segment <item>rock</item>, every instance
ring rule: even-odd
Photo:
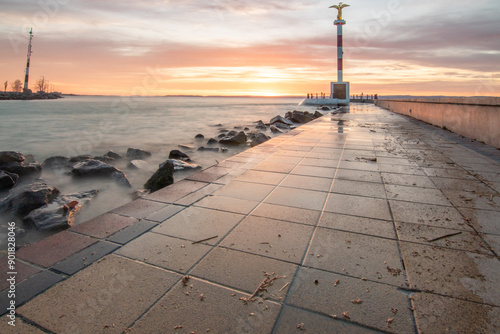
[[[69,158],[68,157],[60,156],[55,156],[47,159],[42,163],[42,167],[44,168],[51,169],[57,169],[70,168],[72,165]]]
[[[0,212],[10,212],[11,214],[23,217],[32,211],[41,207],[53,201],[60,192],[57,188],[39,182],[28,185],[24,187],[13,189],[7,198],[0,202]]]
[[[227,152],[228,150],[228,148],[224,147],[222,147],[221,150],[221,152]]]
[[[126,153],[127,158],[131,159],[132,160],[142,160],[151,156],[152,155],[150,152],[139,149],[132,148],[128,148],[127,151],[127,155]]]
[[[222,127],[223,125],[219,123],[220,124],[211,125],[214,127]]]
[[[262,133],[260,133],[252,140],[251,144],[251,148],[252,147],[256,146],[270,139],[270,137]]]
[[[102,156],[96,156],[92,158],[95,160],[96,160],[108,163],[109,162],[115,161],[116,160],[108,156],[104,155]]]
[[[256,125],[256,128],[262,130],[266,130],[267,128],[267,126],[260,120],[259,120]]]
[[[217,147],[206,147],[202,146],[197,149],[199,151],[209,151],[218,152],[219,150],[219,148]]]
[[[160,163],[160,168],[162,168],[164,164],[169,163],[170,163],[174,166],[174,170],[177,171],[187,169],[195,169],[202,168],[202,166],[197,164],[193,164],[180,160],[173,159],[169,159],[161,164]]]
[[[36,162],[28,164],[17,162],[11,162],[4,164],[0,165],[0,169],[8,172],[16,174],[21,177],[26,176],[35,177],[33,178],[39,177],[42,171],[42,165]]]
[[[291,117],[287,117],[292,121],[297,123],[301,123],[301,124],[310,122],[311,121],[315,119],[309,115],[310,114],[305,112],[299,111],[294,111],[291,113],[286,113]]]
[[[284,132],[277,127],[273,125],[271,125],[270,128],[271,132],[276,133],[282,133]]]
[[[293,123],[293,122],[279,115],[276,116],[270,120],[270,124],[273,125],[277,125],[274,123],[280,123],[291,126],[295,125]]]
[[[74,163],[81,162],[87,160],[92,159],[92,156],[90,155],[80,155],[72,157],[69,160],[70,163]]]
[[[171,150],[169,154],[169,159],[174,159],[186,161],[191,161],[190,157],[186,154],[178,150]]]
[[[173,176],[174,172],[174,168],[173,164],[168,161],[161,165],[161,166],[151,177],[144,185],[144,189],[148,189],[152,192],[156,191],[173,183],[174,181]]]
[[[106,156],[113,159],[114,160],[120,160],[124,158],[119,154],[116,153],[112,151],[107,152],[104,156]]]
[[[195,137],[195,139],[204,139],[205,138],[203,134],[197,134]]]
[[[237,130],[241,130],[243,128],[240,126],[234,126],[233,129]]]
[[[220,139],[225,137],[227,135],[224,133],[222,133],[218,135],[219,140]]]
[[[208,145],[212,145],[217,143],[219,142],[215,139],[214,138],[210,138],[207,143]]]
[[[17,174],[12,173],[0,170],[0,190],[3,189],[11,188],[16,184],[19,177]]]
[[[150,164],[143,160],[132,160],[127,164],[127,168],[132,169],[146,169],[149,165]]]
[[[246,134],[242,131],[239,132],[239,133],[231,135],[230,136],[231,132],[225,137],[219,140],[219,143],[227,145],[239,145],[244,144],[247,142],[247,138]]]
[[[318,111],[315,111],[314,116],[314,117],[318,118],[323,116],[323,114]]]
[[[231,136],[231,137],[236,135],[240,132],[232,130],[230,131],[225,135],[227,136]]]
[[[250,131],[251,130],[247,127],[246,127],[242,130],[246,131]]]
[[[293,127],[295,126],[291,126],[280,122],[277,122],[272,125],[272,126],[276,127],[276,128],[284,130],[288,130],[292,127]]]
[[[20,163],[24,161],[26,159],[25,158],[20,152],[8,151],[3,151],[1,152],[0,153],[0,165],[2,164],[15,162]]]
[[[131,187],[130,183],[124,173],[115,167],[103,162],[96,160],[92,159],[77,163],[72,167],[71,174],[76,177],[106,177],[111,179],[127,187]]]
[[[54,201],[30,212],[23,220],[24,223],[31,224],[39,230],[50,230],[66,228],[72,226],[77,215],[83,206],[89,202],[97,195],[98,191],[95,190],[85,192],[65,195],[57,197]]]
[[[27,164],[35,163],[37,162],[32,154],[28,154],[26,155],[25,156],[25,160],[22,162],[26,165]]]
[[[320,109],[324,111],[327,111],[332,110],[327,106],[322,106]]]

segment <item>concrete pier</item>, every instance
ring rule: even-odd
[[[96,218],[17,251],[17,307],[16,327],[9,326],[6,314],[0,320],[0,333],[300,333],[498,333],[500,329],[500,224],[500,151],[488,146],[370,104],[351,104],[208,168],[186,179]],[[6,313],[8,283],[1,275],[1,308]],[[7,273],[3,258],[0,275]]]

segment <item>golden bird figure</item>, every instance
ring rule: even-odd
[[[342,20],[342,9],[351,5],[346,4],[343,4],[341,1],[339,4],[340,5],[335,5],[328,7],[331,8],[336,8],[338,11],[337,20]]]

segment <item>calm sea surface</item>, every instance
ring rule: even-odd
[[[153,156],[148,161],[148,167],[140,171],[127,170],[125,166],[117,166],[126,173],[135,189],[139,189],[157,168],[159,164],[167,159],[171,149],[179,149],[178,144],[190,145],[196,148],[206,144],[206,140],[212,137],[216,138],[222,128],[215,125],[221,124],[223,128],[231,130],[236,126],[247,127],[255,131],[254,122],[260,120],[267,122],[273,117],[298,108],[299,98],[164,97],[83,97],[72,96],[57,100],[27,101],[0,101],[0,151],[19,151],[25,155],[32,154],[37,161],[42,162],[48,157],[60,155],[69,157],[82,154],[102,155],[111,150],[122,155],[126,153],[128,147],[139,148],[152,152]],[[69,176],[52,174],[47,171],[41,175],[46,182],[59,188],[63,194],[94,189],[100,190],[99,200],[95,200],[80,213],[77,223],[89,219],[130,201],[129,191],[112,184],[97,183],[92,181],[75,183]],[[246,148],[231,148],[225,153],[220,153],[181,150],[189,154],[194,162],[206,167],[215,164],[215,160],[222,161]],[[201,142],[195,140],[194,136],[199,133],[203,134],[206,139]],[[300,110],[314,110],[301,106]],[[180,173],[176,180],[184,177]]]

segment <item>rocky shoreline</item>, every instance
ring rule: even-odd
[[[124,155],[110,151],[100,156],[82,155],[73,157],[53,156],[40,163],[32,156],[10,151],[0,152],[0,215],[23,222],[18,230],[19,234],[29,233],[29,230],[49,231],[64,229],[73,225],[79,212],[100,194],[99,188],[74,193],[62,194],[60,190],[42,178],[42,173],[47,172],[71,178],[72,182],[89,179],[101,182],[110,182],[122,188],[134,199],[155,191],[174,183],[174,173],[185,169],[202,169],[201,165],[193,163],[186,152],[193,151],[224,152],[230,146],[245,147],[254,147],[272,138],[264,132],[270,132],[275,136],[322,116],[321,112],[310,113],[306,111],[292,111],[283,116],[275,116],[268,122],[258,121],[254,123],[254,129],[235,126],[233,130],[223,129],[221,123],[213,126],[220,127],[218,137],[206,139],[203,134],[196,134],[195,139],[197,147],[178,145],[183,150],[171,150],[167,160],[160,164],[157,170],[144,184],[143,188],[134,190],[127,175],[115,165],[126,166],[127,172],[132,173],[149,164],[146,160],[152,156],[152,152],[130,147]],[[327,106],[322,110],[330,110]]]
[[[44,92],[30,93],[32,92],[27,93],[19,92],[0,92],[0,100],[41,100],[56,99],[63,98],[63,94],[56,92],[48,93]]]

